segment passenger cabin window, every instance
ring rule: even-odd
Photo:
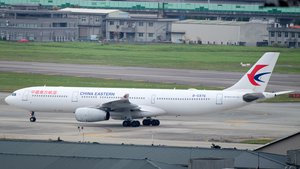
[[[10,95],[15,96],[16,96],[16,93],[13,93]]]

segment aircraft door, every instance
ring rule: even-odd
[[[155,104],[156,95],[152,95],[151,100],[151,104]]]
[[[79,92],[78,91],[74,91],[72,95],[72,102],[78,102],[78,98]]]
[[[223,94],[217,94],[216,99],[216,104],[218,105],[222,105],[223,103]]]
[[[24,91],[22,98],[22,101],[28,101],[28,99],[29,91],[27,90],[28,91]]]

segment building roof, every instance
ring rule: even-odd
[[[300,132],[296,132],[298,133],[295,133],[291,135],[275,140],[260,147],[254,150],[255,151],[259,151],[268,147],[272,146],[276,144],[278,144],[285,141],[295,137],[298,136],[300,136]],[[295,148],[297,148],[296,146]]]
[[[4,164],[8,166],[3,168],[26,168],[26,166],[33,166],[28,168],[36,169],[33,167],[38,163],[31,164],[35,161],[39,161],[36,168],[50,168],[54,169],[58,166],[64,166],[62,168],[79,168],[85,163],[87,163],[86,168],[95,168],[101,166],[105,166],[102,168],[128,168],[126,166],[130,166],[131,169],[140,168],[152,169],[153,168],[170,169],[168,168],[181,169],[185,168],[188,166],[190,159],[201,158],[230,158],[235,160],[235,166],[241,167],[246,166],[249,168],[254,168],[257,164],[257,156],[258,152],[254,152],[245,150],[227,149],[223,149],[180,147],[158,146],[124,145],[87,143],[78,143],[50,141],[30,141],[8,140],[0,140],[0,162],[2,167]],[[265,168],[284,168],[285,156],[259,152],[260,164]]]
[[[279,155],[267,153],[257,152],[251,152],[249,151],[242,154],[235,159],[235,167],[238,168],[258,168],[258,165],[260,169],[261,168],[268,169],[281,168],[285,168],[286,164],[285,165],[286,160],[286,156]]]
[[[67,11],[77,13],[84,13],[99,14],[107,14],[115,12],[120,12],[120,10],[106,9],[96,9],[80,8],[66,8],[58,10],[61,11]]]
[[[84,168],[93,169],[118,169],[122,168],[139,169],[143,168],[144,169],[186,169],[186,167],[179,166],[158,162],[153,161],[146,159],[124,159],[93,157],[75,157],[68,156],[70,157],[58,156],[38,155],[16,154],[0,154],[0,160],[2,168],[25,168],[36,169],[45,168],[58,169],[63,168],[80,169]]]
[[[172,164],[187,165],[191,158],[211,157],[226,158],[235,158],[245,151],[230,149],[225,149],[195,148],[176,147],[162,146],[152,146],[130,145],[104,144],[79,143],[63,142],[32,141],[16,141],[0,140],[0,153],[13,154],[40,155],[56,156],[79,157],[95,157],[99,158],[140,159],[144,159],[146,158],[150,160]]]
[[[235,26],[243,25],[251,23],[255,23],[254,22],[250,22],[238,21],[229,21],[213,20],[198,20],[188,19],[186,20],[182,20],[175,23],[178,24],[197,24],[214,25],[237,25]]]

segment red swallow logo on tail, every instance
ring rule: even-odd
[[[256,86],[260,86],[260,84],[256,82],[260,82],[263,83],[265,82],[261,80],[260,77],[267,74],[269,74],[272,72],[267,72],[256,74],[259,70],[269,65],[256,65],[250,74],[247,74],[249,80],[252,85]]]

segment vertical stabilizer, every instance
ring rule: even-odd
[[[264,92],[271,76],[274,67],[278,58],[279,54],[280,53],[274,52],[267,52],[257,61],[255,65],[253,65],[251,69],[235,84],[232,86],[224,90],[250,90],[254,92]]]

